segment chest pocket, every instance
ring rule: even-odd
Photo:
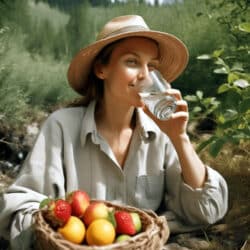
[[[155,211],[159,207],[161,202],[163,198],[164,188],[164,172],[163,170],[160,174],[156,175],[138,176],[136,179],[136,187],[135,194],[136,202],[138,207],[147,209],[151,209]]]

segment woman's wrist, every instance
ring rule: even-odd
[[[186,132],[181,134],[175,135],[169,135],[169,137],[172,142],[175,146],[179,145],[183,143],[190,143],[190,140],[188,135]]]

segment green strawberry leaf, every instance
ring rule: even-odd
[[[47,198],[43,199],[40,203],[39,209],[41,209],[48,205],[52,200],[51,198]]]
[[[115,229],[116,227],[116,222],[114,214],[114,209],[109,209],[108,215],[108,219],[113,225]]]

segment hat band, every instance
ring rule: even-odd
[[[130,26],[122,28],[108,34],[101,38],[102,39],[103,39],[113,36],[118,35],[124,33],[132,32],[145,31],[149,31],[149,28],[145,27],[146,26],[136,25],[132,25],[134,26]]]

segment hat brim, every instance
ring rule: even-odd
[[[88,77],[93,62],[95,58],[104,47],[109,44],[123,38],[134,37],[142,37],[149,38],[154,40],[158,43],[160,52],[160,64],[158,69],[166,80],[171,83],[173,81],[183,72],[187,65],[189,56],[188,51],[186,47],[183,42],[173,35],[167,33],[151,30],[146,31],[126,32],[121,34],[108,37],[95,42],[89,46],[80,50],[72,60],[69,67],[68,72],[68,79],[69,83],[74,90],[80,94],[84,96],[84,90],[86,89]]]

